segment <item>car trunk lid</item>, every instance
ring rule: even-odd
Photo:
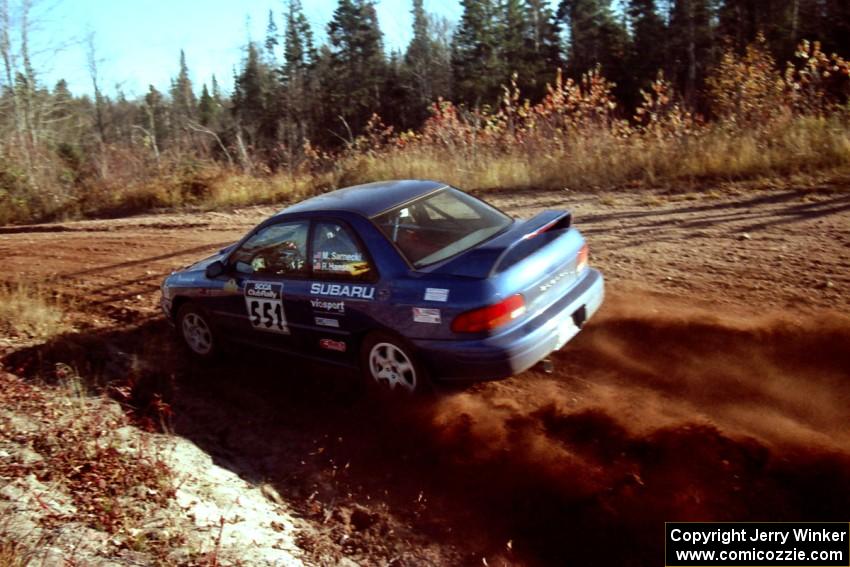
[[[575,283],[581,268],[579,259],[582,254],[586,255],[584,239],[576,229],[571,227],[571,214],[566,211],[545,211],[528,220],[517,222],[507,231],[476,248],[462,254],[439,267],[434,271],[441,274],[480,279],[490,279],[498,295],[493,297],[494,304],[515,294],[523,296],[528,317],[555,302]]]
[[[455,257],[447,262],[435,268],[432,272],[448,275],[483,279],[508,270],[518,263],[536,255],[569,230],[571,223],[571,214],[567,211],[545,211],[528,220],[515,222],[508,230],[484,243]]]

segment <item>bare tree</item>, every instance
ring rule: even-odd
[[[23,0],[21,5],[20,24],[20,50],[23,67],[19,73],[21,90],[20,96],[23,107],[24,133],[26,137],[28,156],[31,157],[29,153],[35,146],[38,141],[38,134],[36,128],[36,103],[35,99],[36,93],[36,74],[31,60],[29,39],[30,21],[30,16],[33,5],[32,0]]]
[[[87,56],[87,66],[92,84],[95,101],[95,123],[99,139],[99,142],[102,146],[106,141],[106,136],[104,115],[103,108],[104,105],[103,96],[100,88],[98,70],[98,60],[96,56],[95,37],[94,31],[90,31],[87,36],[86,40]]]
[[[14,77],[16,74],[16,63],[14,54],[12,50],[10,35],[11,23],[8,0],[3,0],[0,3],[0,56],[2,56],[4,66],[6,85],[10,92],[11,112],[16,144],[20,146],[21,134],[21,127],[19,113],[19,105],[17,89],[15,88]]]
[[[229,165],[232,169],[234,164],[232,157],[219,136],[212,130],[202,125],[192,121],[187,121],[186,125],[190,130],[210,136],[215,140],[227,159]]]
[[[158,172],[161,168],[160,155],[155,133],[155,128],[152,127],[152,130],[148,130],[140,125],[132,125],[132,128],[140,130],[145,136],[145,141],[150,144],[155,156],[156,165]],[[150,112],[148,112],[152,124],[155,125],[154,121]]]

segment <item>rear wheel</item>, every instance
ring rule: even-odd
[[[192,303],[187,303],[182,306],[178,312],[177,321],[177,327],[183,341],[192,354],[200,358],[207,359],[211,358],[217,354],[218,347],[211,322],[207,313]]]
[[[364,342],[361,349],[361,369],[367,381],[382,390],[396,393],[417,394],[429,389],[429,382],[423,366],[417,362],[413,349],[406,342],[397,337],[384,333],[376,333],[369,336]]]

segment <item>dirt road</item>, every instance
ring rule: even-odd
[[[569,207],[591,244],[592,261],[606,273],[609,296],[597,319],[558,356],[555,375],[528,372],[512,379],[393,407],[372,400],[334,369],[262,355],[212,368],[193,365],[178,348],[156,309],[159,282],[166,273],[233,241],[272,210],[256,207],[232,213],[179,214],[0,229],[3,279],[40,283],[63,294],[78,332],[32,348],[6,347],[5,367],[25,375],[49,373],[54,362],[68,362],[97,383],[132,380],[139,414],[157,393],[173,407],[172,428],[244,478],[273,486],[312,525],[298,540],[312,562],[334,565],[343,555],[366,564],[566,564],[658,565],[664,520],[845,520],[850,496],[850,192],[844,185],[804,189],[790,187],[695,194],[497,194],[487,198],[513,215],[527,216],[541,209]]]

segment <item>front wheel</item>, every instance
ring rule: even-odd
[[[418,362],[412,349],[407,343],[396,337],[385,333],[376,333],[366,338],[361,349],[361,369],[367,381],[383,390],[408,394],[421,393],[428,389],[429,382],[425,370]]]
[[[180,308],[177,318],[177,327],[183,341],[193,355],[203,359],[212,358],[217,352],[217,345],[212,325],[206,312],[193,304],[187,303]]]

